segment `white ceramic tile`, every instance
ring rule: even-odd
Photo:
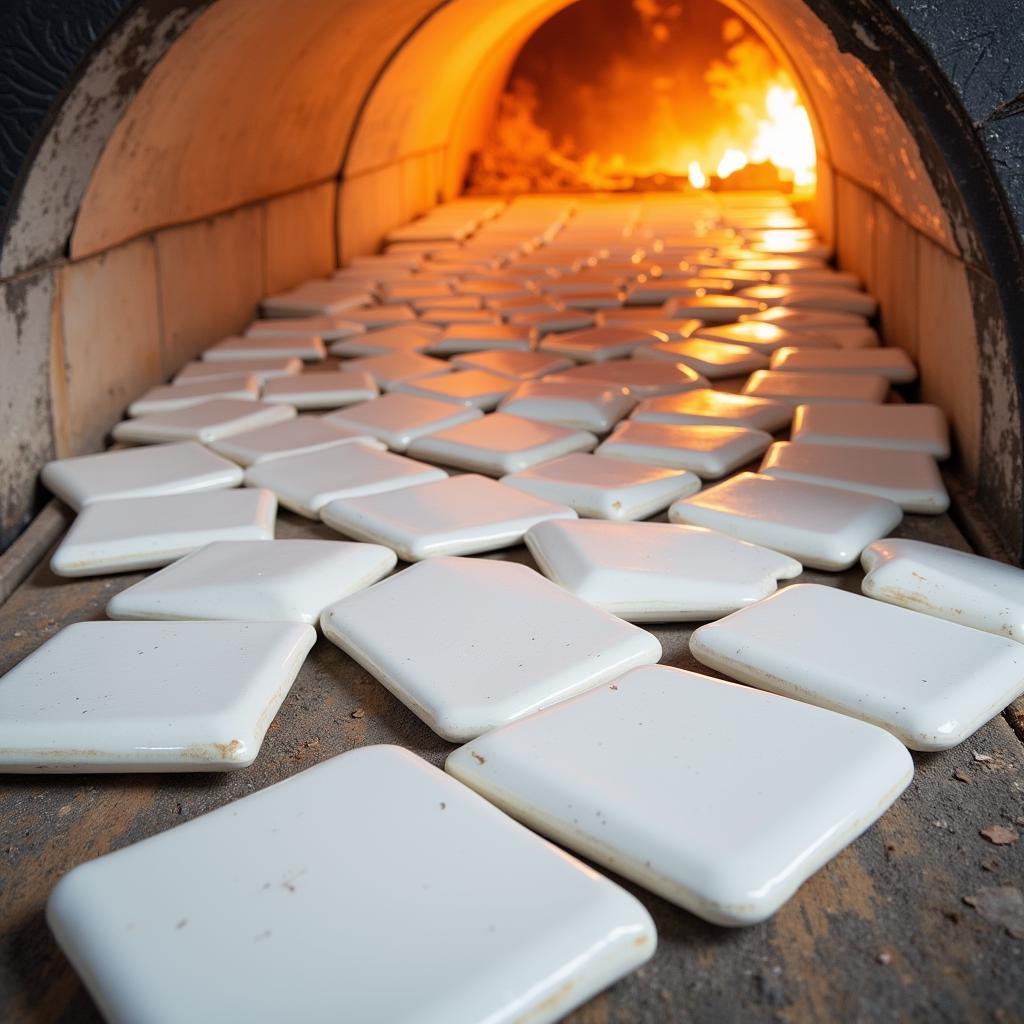
[[[631,308],[621,310],[601,311],[598,315],[598,326],[610,326],[656,332],[670,341],[684,340],[701,327],[703,322],[696,319],[669,319],[659,310],[654,311],[657,316],[643,316],[644,310]]]
[[[420,315],[420,320],[425,323],[446,329],[455,325],[499,325],[502,321],[500,315],[492,310],[477,310],[445,308],[435,308],[423,311]]]
[[[798,285],[844,287],[860,290],[863,286],[860,278],[851,272],[826,269],[805,268],[779,272],[772,276],[773,283],[784,285]]]
[[[691,651],[700,662],[744,682],[862,719],[887,729],[913,750],[942,750],[958,745],[1024,691],[1024,648],[1013,640],[833,588],[799,583],[731,616],[699,628],[690,639]]]
[[[107,604],[106,613],[111,619],[289,621],[316,625],[324,607],[379,580],[393,569],[397,561],[394,551],[379,545],[312,539],[291,539],[260,541],[215,541],[195,551],[115,595]]]
[[[767,356],[782,348],[798,346],[807,347],[838,347],[838,343],[829,335],[795,331],[774,323],[753,320],[712,326],[695,331],[693,337],[697,339],[745,346]]]
[[[803,571],[800,563],[786,555],[706,529],[665,523],[575,521],[541,523],[526,534],[526,544],[542,572],[560,586],[591,604],[632,622],[702,621],[723,616],[774,593],[778,579],[793,579]]]
[[[674,503],[669,510],[669,519],[674,522],[707,527],[790,555],[808,567],[829,570],[847,569],[854,564],[867,545],[890,532],[902,520],[902,512],[898,505],[888,500],[843,489],[746,473],[741,473],[694,496]]]
[[[635,403],[626,388],[605,385],[603,382],[573,381],[562,379],[523,381],[500,405],[501,412],[594,433],[606,433],[628,413]]]
[[[533,331],[527,328],[506,324],[498,323],[464,324],[453,324],[447,327],[441,335],[431,342],[428,350],[429,354],[440,356],[454,355],[484,351],[506,350],[513,351],[528,351],[532,348]]]
[[[892,383],[910,383],[917,379],[917,370],[913,362],[902,349],[894,347],[884,347],[857,349],[786,347],[775,352],[771,358],[771,369],[793,372],[867,374],[885,377]]]
[[[416,437],[480,418],[482,412],[472,407],[460,407],[448,400],[441,401],[416,395],[394,392],[365,403],[350,407],[325,417],[327,421],[358,433],[365,433],[377,438],[394,451],[403,452]]]
[[[572,310],[557,310],[553,311],[531,313],[517,312],[508,317],[509,322],[515,325],[533,329],[541,336],[552,333],[580,331],[594,326],[595,322],[593,315],[585,312]]]
[[[763,302],[768,305],[784,306],[788,308],[846,312],[868,317],[874,316],[877,311],[877,301],[866,293],[845,287],[837,287],[769,284],[771,285],[757,285],[739,292],[741,297]]]
[[[629,285],[626,292],[628,305],[633,306],[660,306],[671,300],[702,297],[705,293],[701,287],[692,283],[691,278],[679,279],[668,277],[662,277]]]
[[[335,445],[305,454],[276,458],[251,466],[245,473],[246,487],[265,487],[275,493],[282,504],[293,511],[312,519],[319,519],[319,509],[331,501],[407,487],[443,478],[447,475],[443,470],[359,443]]]
[[[64,628],[0,680],[0,772],[120,772],[217,771],[244,768],[255,760],[265,733],[317,636],[312,626],[291,623],[191,622],[82,622]]]
[[[418,323],[408,324],[368,331],[364,334],[348,337],[331,344],[328,350],[331,355],[344,358],[355,357],[368,357],[391,354],[397,352],[423,352],[441,333],[440,328]]]
[[[706,323],[726,323],[738,320],[740,316],[756,313],[764,307],[759,301],[731,295],[707,295],[702,297],[694,297],[673,299],[665,303],[664,308],[665,315],[677,318],[692,318],[699,319]]]
[[[116,499],[93,503],[82,510],[53,554],[50,566],[55,575],[66,577],[88,576],[133,571],[163,566],[209,543],[220,540],[270,540],[274,536],[277,502],[268,490],[230,489],[197,493]]]
[[[940,514],[949,508],[949,499],[935,460],[926,453],[892,449],[835,445],[775,442],[766,454],[758,472],[773,477],[819,483],[883,497],[895,502],[905,511],[924,514]]]
[[[889,390],[889,381],[882,376],[862,374],[787,372],[776,370],[761,370],[752,374],[743,388],[744,394],[788,402],[795,405],[803,404],[842,403],[857,402],[877,404],[884,402]]]
[[[293,357],[285,359],[271,359],[249,360],[226,363],[218,363],[202,361],[189,362],[173,377],[173,384],[194,384],[236,377],[241,374],[254,376],[263,381],[279,377],[300,374],[303,367],[302,361]]]
[[[718,478],[749,462],[763,453],[773,441],[767,432],[742,427],[711,425],[678,425],[630,420],[620,424],[597,449],[597,455],[609,458],[618,458],[670,468],[690,470],[705,479]]]
[[[41,479],[46,487],[76,511],[96,501],[114,499],[198,492],[235,487],[242,482],[242,470],[235,464],[214,454],[196,442],[182,442],[136,449],[118,450],[57,460],[48,463],[42,468]]]
[[[950,457],[949,426],[941,409],[934,405],[914,404],[887,404],[879,406],[866,406],[862,404],[820,404],[797,407],[793,420],[792,439],[802,444],[848,445],[924,452],[940,460]]]
[[[305,415],[277,424],[238,434],[210,443],[209,448],[245,467],[273,459],[316,451],[341,444],[358,443],[382,450],[386,447],[384,443],[364,432],[350,430],[322,417]]]
[[[572,360],[563,357],[551,356],[543,353],[490,350],[452,357],[451,361],[453,365],[469,369],[479,369],[517,380],[525,380],[537,378],[571,368],[574,364]]]
[[[502,476],[577,451],[590,451],[597,443],[597,438],[589,432],[566,428],[500,412],[415,438],[407,449],[414,456],[493,476]]]
[[[202,352],[202,360],[212,362],[231,362],[241,360],[261,359],[298,358],[304,361],[319,361],[327,357],[323,339],[319,335],[309,334],[294,336],[254,336],[228,337]]]
[[[250,323],[243,333],[248,337],[284,337],[313,334],[319,336],[327,343],[363,333],[365,326],[342,317],[306,317],[304,318],[258,319]]]
[[[422,355],[415,352],[397,351],[382,355],[349,360],[345,365],[346,370],[354,372],[364,372],[372,376],[381,389],[390,389],[401,383],[416,379],[450,372],[452,368],[446,361]]]
[[[208,443],[238,433],[282,422],[295,417],[295,410],[292,406],[267,404],[250,400],[226,399],[212,399],[186,408],[151,414],[123,421],[114,427],[111,433],[116,442],[143,444],[184,440],[192,440]]]
[[[626,388],[637,400],[664,394],[677,394],[697,388],[710,386],[708,380],[689,367],[679,363],[674,363],[627,359],[580,365],[555,375],[562,379],[600,381],[612,385]]]
[[[263,387],[262,402],[290,405],[299,410],[334,409],[375,398],[379,393],[376,383],[370,374],[355,371],[340,370],[306,373],[293,377],[268,381]]]
[[[563,292],[558,297],[559,303],[568,310],[579,310],[593,313],[602,309],[617,308],[622,306],[624,299],[623,291],[613,287],[607,287]]]
[[[697,492],[701,486],[699,478],[689,472],[581,453],[574,453],[503,477],[501,481],[516,489],[572,507],[580,516],[597,519],[620,520],[642,519],[662,511],[677,499]]]
[[[644,328],[639,329],[619,326],[605,326],[545,336],[539,344],[540,351],[568,358],[581,363],[598,362],[628,357],[638,347],[655,345],[664,340],[664,337]]]
[[[833,310],[811,309],[800,309],[784,306],[774,306],[755,314],[751,314],[743,317],[744,321],[756,321],[773,323],[793,331],[817,331],[838,328],[843,329],[868,326],[866,318],[862,314]]]
[[[452,286],[448,283],[428,280],[418,280],[414,277],[385,282],[381,289],[382,296],[389,301],[403,302],[407,300],[429,297],[437,298],[442,297],[453,298]]]
[[[782,429],[788,425],[793,416],[793,407],[789,404],[703,388],[675,395],[660,396],[644,400],[636,406],[631,415],[632,419],[640,422],[663,423],[679,425],[717,425],[740,426],[772,432]]]
[[[322,1021],[338,1017],[367,1024],[415,1021],[419,1024],[551,1024],[642,963],[653,954],[657,935],[648,913],[633,896],[525,829],[458,782],[401,748],[377,746],[351,751],[186,824],[76,868],[59,883],[48,904],[48,922],[111,1024],[160,1019]],[[445,942],[437,942],[437,921],[445,921]],[[232,941],[224,943],[224,921],[231,922]],[[400,984],[393,983],[394,964],[402,964]],[[209,984],[212,963],[217,965],[216,984]]]
[[[633,359],[654,360],[682,363],[711,380],[747,374],[755,370],[768,368],[769,361],[766,356],[744,345],[735,345],[724,342],[696,338],[640,348],[633,352]]]
[[[320,510],[325,523],[349,537],[386,545],[410,562],[437,555],[468,555],[517,545],[531,526],[549,519],[577,517],[571,508],[515,490],[491,479],[473,474],[464,474],[400,491],[332,502]]]
[[[395,392],[412,394],[488,411],[496,407],[517,385],[512,379],[482,370],[453,368],[454,372],[416,379],[395,386]]]
[[[905,748],[885,732],[844,716],[689,671],[658,666],[636,669],[608,684],[473,740],[447,757],[447,771],[535,830],[707,920],[723,925],[750,925],[768,918],[813,874],[880,817],[912,779],[913,763]]]
[[[529,297],[491,299],[487,300],[487,307],[492,309],[506,319],[521,315],[525,316],[558,313],[560,309],[557,303],[539,294]],[[534,330],[527,324],[526,329]]]
[[[398,326],[407,325],[417,321],[417,315],[410,305],[396,305],[380,306],[366,305],[358,308],[345,311],[344,318],[360,325],[370,331]]]
[[[243,374],[220,377],[202,383],[162,385],[152,388],[129,406],[127,415],[133,417],[182,409],[216,398],[226,398],[255,401],[260,396],[260,382],[258,377]]]
[[[863,593],[870,597],[1018,641],[1024,641],[1024,570],[970,553],[920,541],[886,538],[867,547],[860,558],[867,575],[862,582]]]
[[[373,298],[371,291],[356,284],[348,284],[343,281],[332,281],[324,279],[306,282],[286,292],[265,298],[261,302],[261,311],[265,317],[285,317],[328,316],[344,313],[347,318]]]
[[[349,654],[442,737],[460,742],[609,680],[637,665],[656,663],[662,652],[656,637],[586,604],[527,567],[494,559],[429,558],[325,610],[321,623],[325,635]]]

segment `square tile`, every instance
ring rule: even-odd
[[[410,305],[393,305],[383,306],[367,305],[354,309],[347,309],[344,314],[345,319],[363,326],[369,331],[399,326],[408,325],[417,321],[417,315]]]
[[[364,372],[341,370],[310,373],[268,381],[263,387],[262,402],[289,405],[299,410],[333,409],[373,399],[380,393],[372,376]]]
[[[427,351],[432,355],[445,356],[484,351],[530,351],[533,345],[533,331],[528,328],[499,323],[461,324],[453,324],[447,327],[441,335],[432,341]]]
[[[559,309],[555,311],[535,312],[517,312],[507,317],[509,323],[535,330],[542,337],[550,333],[569,332],[586,329],[595,326],[594,315],[581,311]]]
[[[617,523],[581,521],[542,523],[527,532],[526,544],[542,572],[565,589],[593,605],[631,622],[702,621],[721,617],[775,592],[778,579],[793,579],[804,570],[800,563],[789,556],[706,529],[663,523]]]
[[[778,305],[744,317],[743,321],[756,321],[773,323],[792,331],[813,332],[830,330],[834,328],[849,329],[868,326],[866,316],[857,313],[834,310],[812,309],[799,309],[792,307]]]
[[[740,681],[834,710],[885,728],[913,750],[944,750],[961,743],[1024,691],[1024,648],[1013,640],[826,586],[798,583],[749,608],[698,629],[690,639],[691,652],[699,661]]]
[[[497,411],[471,421],[437,431],[414,439],[407,450],[415,456],[492,476],[500,476],[521,470],[575,451],[590,451],[597,443],[597,438],[588,432],[566,428]]]
[[[228,337],[203,351],[201,360],[211,362],[230,362],[239,360],[262,359],[298,358],[304,361],[319,361],[327,357],[323,339],[315,334],[290,336],[256,336]]]
[[[882,815],[912,779],[913,763],[903,746],[881,730],[849,718],[693,672],[658,666],[636,669],[614,681],[476,739],[449,755],[445,770],[530,827],[707,920],[722,925],[751,925],[768,918],[813,874]]]
[[[630,416],[637,422],[663,423],[679,425],[717,425],[740,426],[772,432],[784,429],[793,417],[793,407],[789,404],[708,389],[692,390],[681,394],[662,396],[646,399],[637,405]]]
[[[0,680],[0,773],[220,771],[247,767],[256,759],[265,733],[317,637],[312,626],[288,623],[190,622],[82,622],[64,628]]]
[[[732,323],[701,327],[693,333],[694,339],[744,346],[764,355],[768,355],[781,348],[799,345],[817,344],[816,336],[787,329],[778,324],[753,320]]]
[[[114,440],[125,443],[146,444],[186,440],[192,440],[207,443],[238,433],[282,422],[295,417],[295,409],[290,406],[267,404],[250,400],[224,399],[211,399],[186,408],[145,415],[116,424],[111,433]]]
[[[668,510],[671,522],[707,527],[790,555],[808,567],[835,571],[851,568],[867,545],[887,534],[902,521],[902,512],[898,505],[888,500],[843,489],[746,473],[741,474],[673,504]]]
[[[352,336],[331,344],[328,351],[331,355],[345,358],[387,355],[398,352],[411,352],[416,353],[424,351],[441,332],[439,328],[418,323],[403,325],[368,331],[364,334]]]
[[[302,372],[303,365],[301,360],[295,357],[284,359],[266,359],[216,363],[203,361],[193,361],[186,364],[174,377],[172,383],[193,385],[199,383],[234,378],[241,374],[254,376],[262,382],[271,379],[284,376],[296,375]]]
[[[306,282],[284,293],[264,298],[260,303],[262,314],[266,317],[286,317],[327,316],[352,313],[373,299],[372,293],[367,289],[341,281],[332,281],[324,279]]]
[[[59,498],[76,511],[96,501],[126,498],[197,492],[236,487],[242,481],[242,470],[235,464],[214,454],[196,442],[181,442],[138,449],[116,450],[52,461],[44,466],[41,472],[42,483]]]
[[[862,592],[870,597],[1018,641],[1024,641],[1024,570],[967,552],[914,540],[887,538],[869,545],[862,554],[861,563],[867,574],[862,582]]]
[[[787,402],[794,405],[855,402],[879,404],[885,401],[889,391],[889,381],[880,375],[798,372],[787,372],[776,370],[761,370],[752,374],[743,388],[743,394]]]
[[[443,470],[385,451],[380,451],[360,443],[335,445],[304,454],[276,458],[251,466],[245,473],[246,487],[265,487],[275,493],[282,504],[294,512],[312,519],[318,519],[320,509],[329,502],[346,497],[353,497],[412,486],[447,477]]]
[[[728,323],[738,320],[740,316],[754,314],[765,307],[759,300],[729,295],[706,295],[702,297],[689,297],[670,299],[664,306],[665,315],[676,318],[692,318],[699,319],[706,323]]]
[[[597,455],[609,458],[619,458],[668,468],[689,470],[704,479],[715,479],[735,470],[761,455],[772,442],[771,434],[743,427],[708,425],[678,425],[630,420],[619,425],[597,449]]]
[[[836,287],[769,284],[752,286],[739,292],[739,296],[762,302],[770,306],[776,305],[794,309],[805,309],[845,312],[871,318],[877,313],[878,305],[876,300],[866,293],[845,287]]]
[[[414,380],[397,385],[394,391],[416,395],[488,411],[494,408],[517,386],[512,379],[477,369],[461,369],[453,368],[454,372]]]
[[[476,295],[456,295],[450,293],[441,298],[420,298],[412,299],[410,304],[420,315],[433,310],[446,311],[459,310],[471,310],[475,311],[483,309],[483,303],[480,297]]]
[[[77,867],[59,883],[48,904],[48,919],[62,947],[112,1020],[153,1018],[169,1005],[189,1019],[319,1019],[341,1003],[351,1021],[487,1021],[491,1024],[555,1021],[648,959],[655,949],[655,928],[643,906],[630,894],[531,833],[459,783],[403,749],[378,745],[352,751],[141,843]],[[383,949],[406,967],[401,985],[389,984]],[[230,920],[237,941],[224,944],[220,926]],[[451,935],[440,945],[433,930],[442,918]],[[467,869],[466,851],[470,851],[489,871]],[[282,963],[302,965],[300,973],[281,972]],[[217,984],[209,985],[210,963],[217,962]],[[338,879],[358,879],[358,885],[340,885]],[[348,815],[364,824],[353,831]],[[336,813],[339,799],[348,813]]]
[[[403,452],[414,439],[436,431],[480,418],[482,414],[477,408],[457,406],[449,400],[437,400],[416,395],[393,392],[368,402],[350,407],[324,418],[329,422],[358,433],[365,433],[377,438],[394,451]]]
[[[635,350],[632,355],[634,359],[664,361],[686,365],[709,380],[713,380],[748,374],[755,370],[768,368],[769,361],[767,357],[745,346],[694,338],[676,342],[668,342]]]
[[[325,607],[379,580],[393,569],[397,560],[393,551],[381,545],[310,539],[254,541],[228,540],[209,543],[113,596],[105,609],[110,619],[143,620],[191,620],[290,621],[316,625]]]
[[[917,369],[913,362],[901,348],[885,347],[854,349],[787,347],[776,351],[771,358],[771,368],[775,370],[795,372],[866,374],[884,377],[894,384],[910,383],[917,379]]]
[[[260,394],[260,381],[256,376],[243,374],[220,377],[202,383],[162,385],[150,389],[128,407],[127,416],[134,417],[178,410],[216,398],[226,398],[257,401]]]
[[[258,338],[307,336],[312,334],[318,336],[326,343],[335,341],[360,334],[365,331],[364,325],[339,317],[320,317],[260,319],[252,321],[243,332],[246,337]]]
[[[455,366],[471,369],[479,369],[516,380],[530,380],[571,368],[575,365],[572,360],[563,357],[551,356],[543,353],[496,350],[489,350],[452,357],[451,363]]]
[[[546,314],[554,314],[560,312],[560,306],[552,300],[541,295],[532,295],[513,298],[493,298],[486,300],[487,308],[492,309],[508,320],[515,316],[536,316]],[[528,324],[521,328],[529,330],[534,334],[534,329]]]
[[[680,363],[626,359],[580,365],[555,375],[560,378],[571,380],[601,381],[613,386],[624,387],[638,400],[664,394],[677,394],[697,388],[709,387],[709,381],[691,368]]]
[[[107,500],[88,505],[80,512],[52,556],[50,567],[56,575],[64,577],[89,576],[142,570],[163,566],[209,543],[219,540],[268,540],[274,537],[277,502],[269,490],[229,489],[189,494],[176,494]]]
[[[520,543],[526,531],[536,523],[555,518],[575,518],[576,514],[571,508],[529,495],[482,476],[465,474],[399,491],[331,502],[320,511],[325,523],[347,536],[386,545],[410,562],[437,555],[467,555],[504,548]]]
[[[619,326],[603,326],[544,337],[539,346],[540,351],[568,358],[581,363],[598,362],[626,358],[639,347],[655,345],[665,340],[664,336],[643,328],[639,329]]]
[[[940,514],[949,508],[949,499],[935,460],[926,453],[901,450],[854,446],[776,442],[768,449],[758,473],[783,479],[800,480],[848,489],[889,499],[899,505],[904,511],[925,514]]]
[[[628,413],[635,403],[626,388],[607,385],[603,382],[579,381],[552,379],[523,381],[501,403],[500,408],[502,412],[556,425],[598,433],[607,433]]]
[[[697,492],[701,486],[700,479],[692,473],[617,459],[609,459],[584,453],[574,453],[503,477],[502,482],[519,490],[569,506],[583,517],[612,520],[636,520],[646,518],[664,510],[675,500]]]
[[[700,297],[705,293],[700,287],[692,283],[692,279],[678,279],[661,277],[630,285],[627,289],[627,301],[630,306],[660,306],[672,299]]]
[[[661,310],[654,310],[657,316],[639,315],[651,311],[631,307],[620,310],[602,310],[597,314],[598,326],[611,326],[646,331],[656,332],[667,340],[672,341],[683,340],[691,335],[702,326],[703,321],[695,319],[672,319],[665,317]]]
[[[210,443],[209,447],[221,455],[246,467],[274,459],[316,451],[342,444],[359,443],[383,451],[386,445],[368,434],[350,430],[322,417],[306,415],[296,417],[281,423],[241,433]]]
[[[443,738],[460,742],[616,677],[629,668],[658,661],[662,651],[655,636],[584,603],[525,566],[497,560],[440,557],[426,560],[330,607],[320,621],[326,636],[350,655]]]
[[[425,323],[446,329],[451,326],[459,324],[482,325],[496,325],[501,323],[501,316],[492,310],[478,309],[439,308],[435,307],[424,311],[420,315],[420,320]]]
[[[346,370],[353,372],[363,372],[369,374],[382,389],[390,389],[401,383],[417,379],[451,372],[452,367],[446,361],[407,351],[395,351],[382,355],[349,360],[345,365]]]
[[[806,405],[798,406],[793,419],[792,439],[802,444],[849,445],[923,452],[941,460],[950,456],[949,430],[944,413],[938,406],[908,403],[867,406],[862,404]]]

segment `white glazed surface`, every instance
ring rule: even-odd
[[[282,422],[295,417],[296,411],[292,406],[267,404],[250,400],[224,399],[212,399],[183,409],[150,414],[122,421],[113,428],[111,435],[116,441],[138,444],[192,440],[207,443],[238,433]]]
[[[209,448],[245,467],[282,457],[320,450],[342,444],[359,443],[382,451],[386,447],[384,443],[362,432],[351,431],[327,419],[311,415],[302,415],[274,425],[240,433],[210,443]]]
[[[368,434],[377,438],[394,451],[403,452],[415,438],[480,418],[483,413],[475,408],[459,407],[450,402],[421,396],[393,392],[368,402],[353,406],[325,417],[326,421],[355,432]]]
[[[660,396],[644,400],[636,406],[630,418],[639,422],[665,423],[676,425],[716,425],[739,426],[771,432],[786,428],[793,416],[793,408],[789,404],[708,389],[697,389],[676,395]]]
[[[920,404],[888,404],[875,407],[857,404],[846,404],[798,406],[795,412],[791,437],[794,442],[898,449],[923,452],[941,460],[950,457],[949,429],[944,414],[937,406]]]

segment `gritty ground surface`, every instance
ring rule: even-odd
[[[761,1021],[1024,1021],[1024,933],[1015,939],[998,919],[1002,886],[1024,890],[1024,839],[997,846],[979,834],[995,824],[1024,835],[1024,761],[1021,744],[1001,716],[953,752],[915,755],[916,776],[908,791],[878,823],[816,875],[768,923],[736,931],[715,927],[625,882],[653,914],[659,934],[659,950],[649,963],[571,1015],[572,1024]],[[228,775],[7,776],[0,785],[0,1020],[95,1022],[98,1013],[46,928],[43,904],[56,881],[76,864],[162,831],[351,748],[370,743],[398,743],[439,766],[453,746],[439,738],[341,651],[321,637],[280,710],[253,767]],[[69,622],[102,618],[106,601],[141,575],[101,577],[74,582],[57,580],[43,565],[0,608],[0,672],[6,671]],[[899,533],[963,548],[965,543],[947,518],[908,517]],[[664,647],[666,664],[701,670],[688,653],[689,626],[653,628]],[[282,512],[277,536],[338,536],[325,528]],[[858,590],[860,572],[841,574],[806,572],[801,579]],[[503,555],[532,565],[523,547]]]

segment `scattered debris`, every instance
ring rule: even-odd
[[[882,965],[887,966],[892,963],[893,957],[889,951],[881,951],[876,958],[877,962]]]
[[[358,708],[351,712],[351,718],[355,719],[359,719],[364,718],[365,714],[364,709]]]
[[[981,917],[990,923],[999,925],[1004,928],[1010,937],[1024,940],[1024,895],[1016,886],[1007,886],[986,887],[974,894],[963,897],[963,902],[974,908]]]
[[[973,758],[975,762],[984,763],[988,763],[993,761],[993,757],[987,754],[981,753],[977,751],[973,751]]]
[[[472,756],[478,763],[482,765],[486,763],[486,758],[474,751],[470,751]]]
[[[12,635],[16,638],[20,638],[24,636],[24,631],[20,630],[16,630]]]
[[[771,968],[758,971],[754,976],[754,981],[759,994],[763,1001],[771,1007],[782,1007],[788,1004],[790,1000],[785,991],[782,980],[782,968],[777,965]]]
[[[953,774],[953,778],[967,784],[971,784],[972,780],[966,769],[958,769]]]
[[[995,824],[983,829],[979,830],[979,834],[994,845],[1009,845],[1018,841],[1019,835],[1014,828],[998,824]]]
[[[959,911],[946,909],[942,911],[944,917],[948,920],[955,924],[959,923],[961,919],[961,914]]]
[[[980,862],[980,868],[985,871],[993,873],[999,870],[1000,866],[999,862],[995,860],[989,860]]]

